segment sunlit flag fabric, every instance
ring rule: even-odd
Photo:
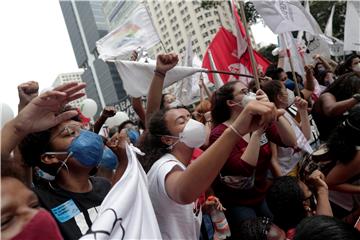
[[[239,17],[238,12],[235,6],[234,0],[231,1],[231,6],[233,13],[233,25],[231,25],[235,28],[234,31],[236,33],[237,45],[237,57],[239,58],[244,54],[247,49],[247,43],[245,39],[245,35],[246,36],[244,27],[241,22]]]
[[[296,43],[291,33],[287,32],[288,33],[282,33],[279,38],[280,48],[282,50],[285,52],[287,48],[289,49],[291,57],[291,59],[293,63],[294,71],[301,75],[304,79],[305,74],[304,69],[304,65],[302,62],[302,58],[300,54],[296,45]],[[291,71],[290,62],[288,56],[286,56],[288,55],[284,56],[284,70],[287,71]]]
[[[94,240],[117,239],[161,239],[161,235],[156,217],[148,192],[148,186],[147,177],[138,160],[135,153],[141,151],[132,146],[127,145],[126,149],[128,160],[128,165],[122,177],[113,187],[101,204],[99,213],[87,234],[82,237],[81,240],[90,239]]]
[[[175,93],[177,101],[178,100],[184,105],[189,105],[193,103],[200,95],[200,89],[198,84],[200,75],[200,73],[196,73],[194,74],[189,76],[177,83]],[[188,42],[187,40],[185,55],[183,59],[183,66],[194,67],[201,67],[201,63],[197,64],[199,62],[198,57],[193,55],[192,48],[192,44],[191,35],[188,35]]]
[[[208,69],[212,69],[209,56],[209,50],[210,50],[216,69],[220,71],[229,71],[235,73],[239,73],[252,75],[252,68],[249,54],[248,50],[244,53],[240,59],[237,56],[237,39],[231,32],[221,26],[208,47],[208,49],[204,55],[202,67]],[[229,81],[236,80],[238,79],[246,84],[247,84],[253,79],[251,78],[233,76],[233,75],[220,74],[221,79],[225,84]],[[270,63],[268,60],[255,51],[254,52],[255,59],[258,65],[262,67],[265,72]],[[208,74],[209,80],[214,83],[213,74]]]
[[[124,88],[128,95],[133,97],[137,97],[146,96],[147,94],[153,77],[156,64],[154,63],[143,63],[131,61],[121,60],[116,60],[115,63],[120,76],[123,82]],[[204,69],[195,67],[177,66],[172,69],[166,73],[164,84],[164,88],[165,88],[176,82],[185,78],[197,72],[204,71]]]
[[[344,43],[344,50],[347,51],[360,51],[360,29],[359,25],[360,19],[360,2],[358,1],[347,1],[346,13],[345,22]]]
[[[135,49],[139,47],[146,49],[148,49],[152,47],[156,44],[160,42],[158,35],[153,25],[149,15],[144,5],[138,2],[138,6],[128,13],[129,14],[125,21],[121,23],[118,27],[101,39],[96,43],[99,54],[99,58],[105,60],[117,58],[123,59],[128,58],[129,54]]]
[[[286,32],[296,31],[303,30],[308,32],[314,35],[323,34],[318,24],[311,14],[308,13],[301,4],[300,1],[292,0],[282,0],[272,1],[266,0],[268,1],[252,1],[255,7],[258,12],[263,18],[266,24],[274,33],[278,34]]]

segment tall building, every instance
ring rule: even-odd
[[[63,73],[58,75],[52,85],[52,87],[56,87],[66,83],[72,82],[76,82],[79,83],[83,82],[81,77],[83,73],[84,72],[74,72],[70,73]],[[85,90],[81,90],[81,92],[85,93],[85,96],[82,97],[69,103],[71,105],[75,107],[80,107],[81,102],[85,99],[87,98]]]
[[[98,53],[96,47],[96,41],[106,35],[109,30],[109,24],[103,13],[102,1],[90,1],[60,0],[60,4],[73,48],[78,67],[85,70],[81,77],[83,82],[87,83],[86,90],[87,96],[95,100],[99,107],[98,113],[107,105],[125,105],[120,103],[128,98],[123,88],[121,80],[114,64],[112,63],[105,63],[98,58]]]

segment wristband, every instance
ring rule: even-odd
[[[240,137],[242,137],[242,135],[237,131],[239,130],[237,130],[231,125],[229,125],[229,128],[234,132]]]
[[[158,75],[162,77],[165,77],[166,74],[160,71],[155,69],[154,71],[155,75]]]

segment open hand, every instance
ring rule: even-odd
[[[85,95],[79,91],[85,88],[85,83],[72,83],[68,83],[60,86],[51,91],[48,91],[38,96],[29,102],[27,106],[21,110],[15,119],[15,126],[21,133],[26,135],[30,133],[42,131],[58,125],[58,124],[75,116],[79,113],[75,110],[68,111],[58,114],[64,107],[67,103]]]

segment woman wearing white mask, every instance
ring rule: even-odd
[[[225,213],[229,223],[231,231],[236,231],[243,220],[255,218],[258,216],[263,216],[272,217],[265,201],[265,195],[269,185],[267,178],[267,174],[271,167],[271,151],[269,141],[282,145],[289,146],[296,146],[296,140],[295,135],[287,120],[282,115],[278,120],[267,125],[263,128],[249,134],[243,134],[237,141],[228,157],[226,163],[218,175],[212,186],[215,193],[219,198],[227,210]],[[268,102],[268,98],[264,92],[260,90],[257,91],[256,98],[259,101],[255,101],[253,94],[250,94],[248,89],[241,81],[236,81],[227,83],[213,93],[212,100],[212,114],[213,122],[215,126],[212,130],[210,137],[210,144],[214,144],[217,139],[221,138],[237,117],[243,113],[246,104],[254,102]]]
[[[201,214],[193,214],[193,202],[209,187],[228,157],[231,151],[241,135],[265,126],[277,118],[283,112],[275,109],[273,104],[268,102],[253,102],[248,104],[241,114],[236,118],[229,129],[195,161],[189,165],[194,149],[204,144],[206,135],[204,125],[192,119],[189,111],[184,108],[163,109],[155,113],[150,120],[148,127],[148,132],[142,145],[142,149],[146,154],[142,162],[147,173],[149,182],[149,192],[157,218],[163,239],[198,239],[200,230]]]
[[[295,98],[291,91],[287,89],[282,82],[276,81],[269,81],[261,85],[262,89],[267,95],[269,97],[269,101],[275,103],[276,107],[282,109],[286,109],[293,104],[296,108],[297,112],[300,117],[300,125],[287,111],[284,116],[290,124],[296,135],[297,141],[297,147],[295,148],[279,146],[276,146],[277,158],[277,163],[280,163],[281,175],[287,175],[296,176],[297,170],[297,164],[303,157],[306,152],[312,154],[312,149],[309,143],[311,136],[311,127],[307,110],[307,101],[299,97]]]

